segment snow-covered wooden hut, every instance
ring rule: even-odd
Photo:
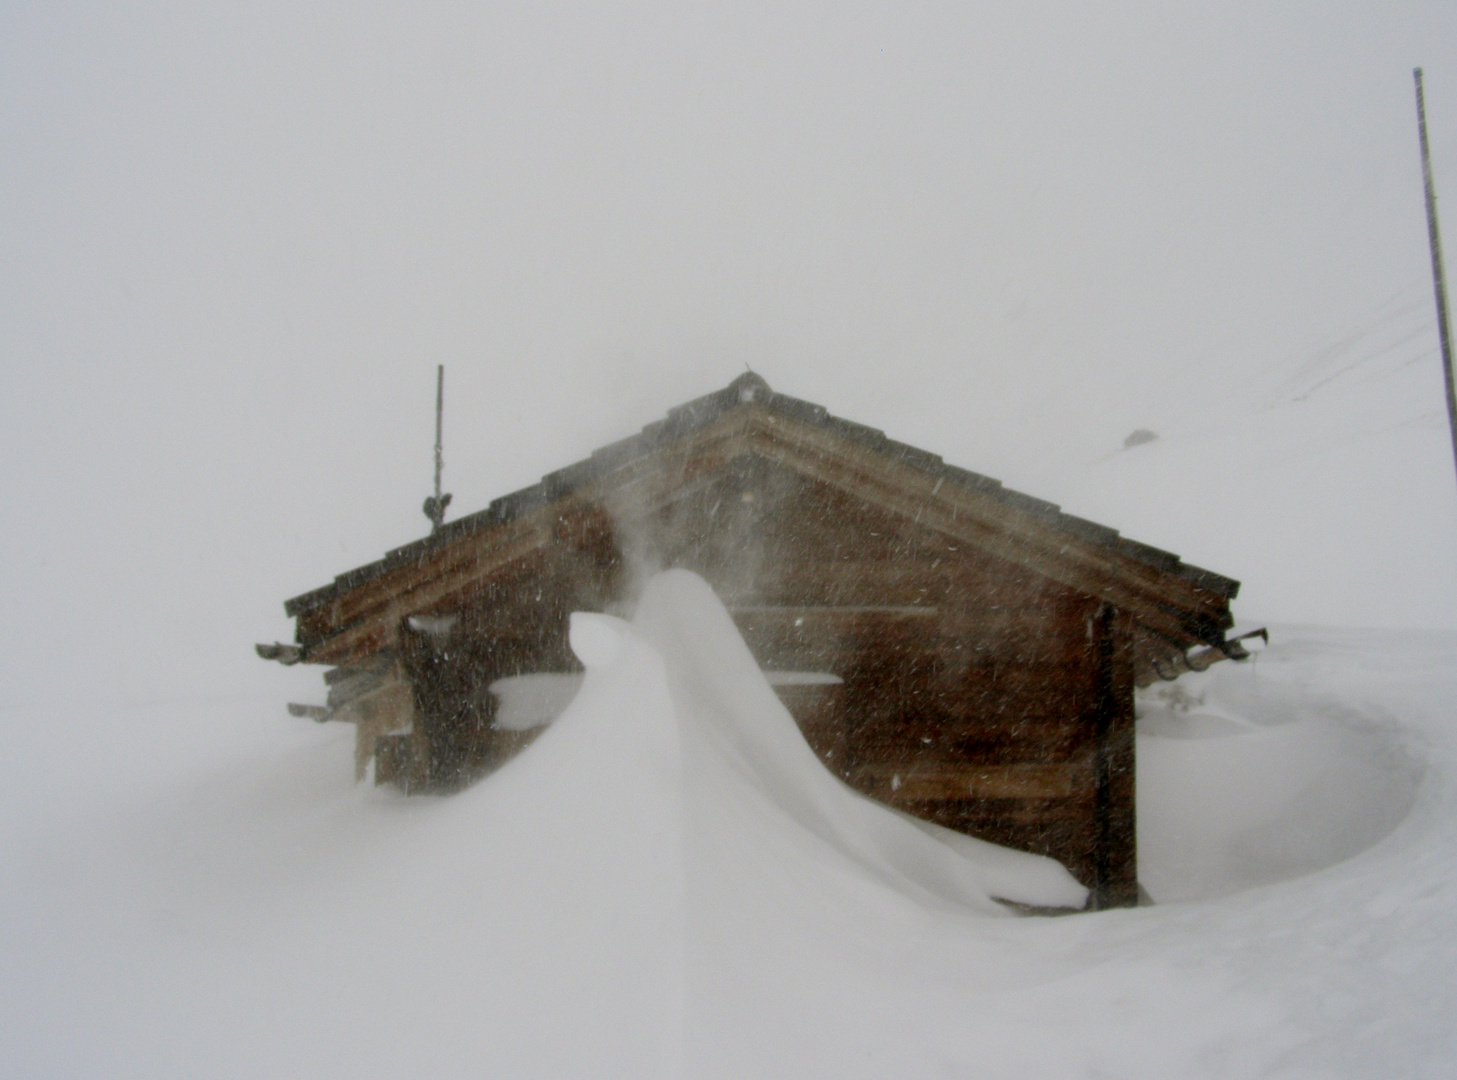
[[[775,392],[757,375],[747,374],[629,437],[284,605],[296,624],[296,645],[259,646],[265,657],[330,665],[328,705],[298,712],[357,724],[358,769],[413,790],[448,790],[477,778],[529,742],[531,728],[501,715],[503,678],[580,670],[566,642],[570,611],[623,609],[646,569],[684,566],[706,577],[729,609],[763,670],[781,674],[771,680],[825,766],[864,793],[910,813],[1001,844],[1053,856],[1091,888],[1097,906],[1133,904],[1137,897],[1133,687],[1246,653],[1225,636],[1238,583],[1081,519],[805,402]]]

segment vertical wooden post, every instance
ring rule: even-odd
[[[1453,445],[1454,466],[1457,466],[1457,387],[1454,382],[1444,269],[1441,251],[1434,185],[1426,123],[1422,68],[1415,68],[1413,72],[1417,104],[1420,148],[1424,180],[1425,200],[1439,334],[1439,342],[1444,371],[1449,421]]]
[[[1097,618],[1098,679],[1097,694],[1095,769],[1094,879],[1089,907],[1094,910],[1138,904],[1135,786],[1134,686],[1131,619],[1110,606],[1104,606]]]

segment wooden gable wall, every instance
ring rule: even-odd
[[[858,790],[907,812],[989,840],[1057,857],[1108,904],[1136,899],[1132,820],[1132,686],[1127,633],[1108,604],[767,460],[745,454],[715,482],[624,526],[638,531],[647,564],[691,568],[713,583],[764,670],[832,673],[844,681],[838,686],[781,687],[780,694],[825,764]]]
[[[433,608],[433,620],[405,620],[397,649],[415,692],[415,784],[439,789],[458,786],[517,751],[530,737],[493,728],[489,683],[508,674],[579,670],[566,642],[571,610],[604,610],[630,600],[635,579],[674,565],[700,572],[723,598],[756,658],[765,670],[830,673],[843,681],[835,686],[783,686],[780,695],[826,766],[867,795],[919,816],[986,839],[1055,857],[1096,891],[1100,904],[1131,903],[1137,890],[1132,827],[1132,682],[1112,661],[1128,649],[1108,604],[754,454],[742,454],[671,499],[633,512],[582,507],[574,517],[560,519],[551,540]]]
[[[460,785],[517,751],[531,736],[496,729],[490,683],[506,675],[578,669],[567,643],[567,617],[572,610],[627,610],[635,585],[656,568],[683,567],[702,573],[728,606],[754,655],[766,670],[830,672],[838,686],[781,686],[780,695],[827,766],[864,793],[910,813],[986,839],[1057,858],[1093,890],[1097,905],[1134,903],[1136,894],[1132,685],[1163,655],[1181,658],[1190,645],[1218,643],[1229,621],[1227,585],[1179,571],[1177,559],[1116,541],[1117,535],[972,476],[950,482],[907,447],[891,456],[834,430],[749,404],[643,455],[608,447],[588,462],[547,478],[510,512],[455,533],[297,602],[299,642],[310,661],[374,669],[386,662],[410,685],[412,730],[382,740],[375,775],[434,790]],[[400,730],[374,720],[370,732]]]

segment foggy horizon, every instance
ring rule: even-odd
[[[1457,10],[1437,3],[1296,8],[1036,5],[961,8],[797,5],[730,9],[647,5],[426,9],[55,5],[6,12],[0,46],[5,381],[3,430],[7,635],[0,704],[44,700],[59,685],[95,700],[259,691],[280,686],[249,646],[289,634],[280,602],[427,532],[435,364],[446,365],[445,486],[460,517],[754,368],[770,385],[1244,582],[1240,619],[1453,627],[1456,498],[1450,459],[1360,442],[1349,452],[1375,475],[1313,494],[1308,514],[1278,510],[1301,480],[1277,472],[1284,451],[1238,426],[1320,383],[1307,413],[1379,365],[1399,382],[1359,391],[1382,430],[1415,424],[1438,456],[1444,434],[1410,70],[1424,64],[1438,192],[1457,183]],[[1161,436],[1147,451],[1173,454],[1215,434],[1242,449],[1212,462],[1189,450],[1189,490],[1146,495],[1097,471],[1139,427]],[[1398,513],[1406,524],[1374,546],[1355,526]],[[1423,565],[1425,581],[1380,568]],[[1330,530],[1357,538],[1336,552]]]

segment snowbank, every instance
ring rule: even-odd
[[[1173,707],[1148,694],[1140,711],[1137,742],[1138,832],[1141,882],[1157,902],[1206,898],[1291,878],[1349,859],[1386,836],[1409,812],[1421,771],[1419,762],[1393,742],[1392,726],[1369,723],[1337,704],[1311,696],[1268,691],[1257,696],[1248,693],[1256,671],[1227,667],[1179,681]]]
[[[935,898],[995,915],[1005,912],[991,897],[1050,907],[1083,907],[1088,892],[1055,861],[982,842],[896,812],[853,791],[824,768],[759,669],[727,611],[703,579],[682,569],[656,575],[643,589],[633,627],[666,658],[673,703],[684,734],[691,791],[703,790],[708,773],[730,771],[734,782],[715,781],[730,801],[768,799],[796,828],[806,830],[867,874],[917,898]]]
[[[489,690],[497,698],[498,706],[494,719],[495,725],[505,730],[524,731],[547,725],[561,715],[580,691],[583,679],[581,675],[569,673],[531,673],[502,678],[490,683]]]
[[[1441,1076],[1456,1057],[1457,859],[1457,737],[1449,718],[1457,687],[1457,636],[1278,629],[1257,667],[1218,665],[1186,714],[1145,719],[1145,781],[1157,780],[1161,750],[1252,751],[1221,775],[1236,775],[1279,750],[1283,764],[1243,787],[1221,785],[1213,757],[1145,801],[1169,821],[1178,782],[1227,836],[1251,836],[1316,789],[1404,818],[1349,859],[1233,891],[1226,849],[1185,836],[1164,881],[1205,898],[1060,919],[984,918],[977,893],[999,889],[984,861],[959,862],[942,844],[892,815],[845,835],[861,809],[793,782],[800,766],[762,688],[729,695],[736,664],[694,583],[674,577],[653,585],[634,623],[579,618],[573,639],[589,666],[578,697],[526,752],[476,788],[444,800],[342,784],[353,751],[342,725],[287,725],[261,739],[267,705],[133,711],[132,761],[154,763],[87,804],[46,804],[36,781],[0,791],[0,1073],[31,1077],[557,1077],[938,1076],[963,1078]],[[65,755],[80,770],[87,750],[57,736],[50,761],[41,736],[79,718],[37,713],[27,720],[26,776],[41,776]],[[220,732],[206,758],[166,748],[203,722]],[[1390,770],[1373,788],[1349,771],[1359,758]],[[880,846],[910,836],[915,859],[900,859]],[[1159,869],[1158,843],[1145,841],[1144,875]],[[1360,824],[1355,808],[1325,838]]]

